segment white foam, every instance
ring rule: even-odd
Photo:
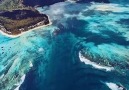
[[[4,76],[4,75],[3,73],[0,77],[1,80]]]
[[[66,0],[72,3],[74,3],[80,0]]]
[[[82,63],[83,62],[86,64],[93,66],[95,68],[103,70],[110,71],[114,70],[114,68],[113,67],[103,66],[89,60],[83,56],[82,55],[80,51],[79,53],[79,57]]]
[[[29,66],[32,67],[33,67],[33,65],[31,61],[28,63],[30,63]]]
[[[20,87],[23,82],[24,82],[25,78],[26,75],[24,74],[21,78],[19,83],[15,84],[18,86],[13,90],[19,90]]]
[[[118,84],[112,83],[106,83],[107,86],[112,90],[124,90],[124,88],[117,85]]]

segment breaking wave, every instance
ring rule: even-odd
[[[98,69],[102,70],[111,71],[115,69],[112,67],[105,66],[97,64],[98,63],[93,62],[86,58],[80,53],[82,52],[79,52],[79,57],[81,62],[83,62],[88,65],[90,65],[95,68]]]

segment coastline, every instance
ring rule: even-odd
[[[38,29],[39,28],[48,26],[52,24],[52,23],[49,18],[49,16],[47,16],[49,21],[49,24],[43,25],[40,26],[40,25],[31,29],[29,29],[26,31],[21,32],[20,34],[14,35],[8,34],[4,32],[1,30],[0,29],[0,34],[1,34],[5,36],[11,38],[15,38],[19,37],[27,32]]]

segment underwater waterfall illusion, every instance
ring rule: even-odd
[[[16,38],[9,38],[4,36],[0,34],[0,90],[129,90],[129,10],[129,6],[124,6],[116,4],[93,3],[89,4],[83,3],[60,2],[52,5],[37,8],[40,12],[48,15],[52,21],[52,25],[28,32],[21,36]]]

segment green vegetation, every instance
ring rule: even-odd
[[[20,3],[20,0],[1,0],[0,6],[0,10],[7,10],[16,9],[17,7],[17,9],[22,7]]]
[[[19,34],[24,31],[28,31],[26,30],[31,29],[35,27],[40,25],[44,25],[49,24],[49,21],[47,16],[43,14],[39,14],[37,11],[27,10],[15,10],[11,12],[4,12],[0,14],[0,24],[6,29],[6,33],[8,32],[12,32],[7,34],[11,34],[14,35]],[[42,22],[41,24],[37,25],[37,23],[40,23],[38,22]]]
[[[20,34],[21,32],[26,31],[33,28],[38,26],[43,25],[49,24],[49,21],[47,15],[41,14],[36,10],[32,7],[26,7],[22,4],[23,0],[0,0],[0,30],[8,34],[17,35],[15,34]]]

